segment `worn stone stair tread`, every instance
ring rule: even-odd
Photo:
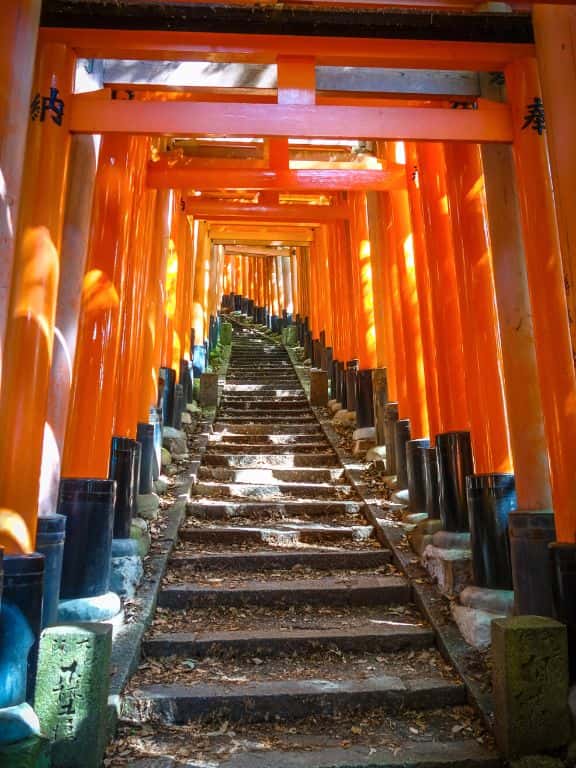
[[[257,443],[240,444],[235,442],[214,441],[208,442],[208,451],[206,455],[215,454],[230,454],[237,449],[239,454],[262,455],[263,453],[277,455],[283,455],[287,453],[311,456],[326,448],[325,444],[313,441],[307,440],[282,444],[274,443],[265,443],[261,442]]]
[[[173,556],[170,561],[171,565],[196,567],[203,570],[227,568],[231,574],[235,571],[285,569],[297,566],[323,569],[349,568],[354,569],[379,567],[391,563],[391,552],[386,549],[363,549],[356,550],[348,549],[337,551],[271,551],[267,550],[244,553],[235,552],[221,553],[189,554],[181,551]]]
[[[302,435],[309,435],[324,436],[321,425],[318,422],[297,424],[285,423],[279,424],[269,423],[261,424],[239,423],[233,420],[225,421],[219,419],[214,424],[214,433],[224,432],[228,435],[236,435],[240,436],[255,435],[261,435],[265,436],[274,435],[278,440],[281,436]]]
[[[285,483],[312,483],[331,484],[336,481],[342,480],[345,476],[345,471],[342,467],[338,468],[300,467],[293,468],[279,467],[245,467],[237,468],[209,467],[200,467],[198,475],[199,479],[228,483],[248,483],[255,484],[280,482]]]
[[[265,453],[258,456],[251,455],[247,456],[235,453],[225,454],[217,454],[207,453],[204,457],[204,466],[212,467],[245,468],[263,468],[267,469],[286,468],[296,468],[315,467],[319,468],[340,466],[338,458],[335,454],[326,452],[316,455],[300,455],[290,452],[278,455]]]
[[[501,768],[502,762],[496,754],[472,739],[468,740],[414,743],[402,744],[398,751],[380,747],[374,748],[367,744],[359,744],[344,748],[339,746],[291,751],[250,750],[234,754],[211,762],[211,768],[448,768]],[[191,759],[181,762],[173,758],[145,758],[131,763],[132,768],[206,768],[206,761],[195,762],[192,754]]]
[[[324,605],[382,605],[411,602],[411,588],[404,578],[393,576],[353,576],[345,581],[331,578],[299,579],[282,580],[268,582],[264,580],[245,581],[237,583],[222,583],[215,586],[206,586],[187,583],[165,586],[159,593],[158,603],[161,607],[172,608],[217,604],[222,605],[272,605],[277,603],[285,605],[302,603]]]
[[[336,647],[342,651],[376,650],[386,652],[409,649],[423,649],[434,644],[434,634],[431,629],[415,626],[399,626],[387,625],[382,626],[339,629],[324,629],[268,631],[238,631],[160,634],[146,640],[144,644],[145,654],[153,657],[177,655],[181,656],[200,657],[213,654],[215,650],[227,652],[248,652],[256,654],[284,652],[305,652],[325,646]]]
[[[308,517],[333,522],[353,522],[352,518],[360,521],[363,508],[362,503],[347,501],[334,501],[322,499],[287,500],[270,502],[256,501],[252,502],[214,499],[207,499],[201,502],[190,502],[187,506],[187,512],[188,516],[197,520],[218,521],[235,520],[239,518],[253,518],[255,522],[270,525],[270,516],[274,514],[275,518],[300,519]]]
[[[247,497],[255,497],[264,500],[268,497],[272,497],[270,501],[276,496],[286,495],[300,497],[315,496],[319,498],[335,498],[352,495],[353,491],[350,485],[331,483],[299,483],[275,480],[269,483],[248,483],[220,482],[203,480],[192,486],[191,497],[196,497],[204,495],[209,496],[234,497],[238,498]]]
[[[122,715],[124,719],[139,721],[160,718],[165,722],[177,724],[212,716],[225,717],[231,721],[256,722],[271,719],[286,721],[314,714],[323,715],[352,710],[356,711],[379,707],[391,713],[404,709],[423,709],[461,705],[466,702],[466,689],[463,683],[448,681],[438,678],[404,680],[400,677],[382,675],[369,678],[356,678],[335,680],[315,679],[296,679],[233,683],[207,684],[200,683],[193,686],[174,684],[149,685],[135,690],[122,700]]]

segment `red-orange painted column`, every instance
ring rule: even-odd
[[[416,283],[418,293],[424,370],[424,378],[429,426],[429,433],[432,440],[441,430],[436,343],[434,332],[434,316],[430,286],[430,272],[426,242],[416,145],[412,142],[405,142],[406,158],[406,181],[409,201],[413,240]]]
[[[28,128],[26,154],[6,328],[2,389],[0,397],[0,508],[7,508],[20,518],[33,543],[35,538],[43,439],[43,428],[46,416],[59,274],[59,263],[70,138],[67,126],[67,114],[62,109],[72,90],[74,63],[73,53],[64,45],[45,45],[38,50],[33,91],[39,94],[40,113],[32,109]],[[5,541],[8,551],[22,549],[30,542]],[[43,102],[42,97],[51,98],[53,102]]]
[[[453,228],[454,251],[457,281],[460,288],[460,306],[464,340],[465,376],[468,400],[474,406],[470,408],[471,436],[476,473],[512,472],[503,387],[502,358],[492,268],[492,257],[488,235],[484,179],[479,144],[453,143],[445,146],[450,211]]]
[[[149,261],[149,230],[150,200],[145,198],[145,178],[150,149],[148,139],[144,137],[136,137],[134,143],[131,158],[133,186],[132,190],[133,200],[131,209],[126,212],[130,217],[128,251],[126,261],[126,271],[122,294],[120,300],[121,305],[118,334],[119,338],[117,371],[122,373],[117,376],[114,404],[114,412],[113,433],[135,438],[138,415],[139,393],[142,385],[141,372],[143,331],[145,306],[142,298],[145,294],[146,279]]]
[[[206,338],[207,323],[205,303],[205,290],[209,281],[210,269],[210,240],[208,236],[208,229],[205,221],[200,221],[198,229],[198,235],[196,243],[197,252],[195,264],[193,313],[192,320],[192,326],[194,330],[194,345],[197,347],[202,346]],[[233,279],[235,279],[236,273],[234,268],[233,273]]]
[[[378,360],[378,367],[386,367],[389,399],[396,402],[398,396],[397,377],[397,346],[401,346],[401,340],[394,335],[395,310],[392,289],[392,265],[394,249],[389,230],[391,226],[390,202],[388,193],[372,193],[368,198],[368,210],[372,266],[374,275],[376,340]]]
[[[293,309],[294,315],[301,314],[300,305],[299,283],[298,270],[298,262],[297,251],[295,247],[291,248],[290,262],[291,268],[292,290],[293,302],[294,306]]]
[[[394,221],[394,212],[389,193],[385,193],[383,200],[384,221],[386,226],[387,246],[387,273],[388,291],[390,298],[391,325],[394,339],[394,379],[389,390],[391,399],[397,401],[400,419],[408,418],[411,410],[408,391],[406,371],[407,367],[403,325],[402,318],[402,307],[398,263],[398,255]]]
[[[566,281],[573,352],[576,349],[576,217],[574,213],[576,202],[576,145],[574,138],[576,127],[576,9],[573,5],[537,4],[531,6],[540,80],[542,90],[545,120],[554,186],[554,193],[560,241]]]
[[[10,293],[10,288],[24,164],[26,136],[29,119],[30,99],[41,5],[41,0],[5,0],[0,9],[0,99],[0,377],[2,369],[2,359]]]
[[[69,168],[60,258],[60,275],[56,308],[55,331],[43,445],[39,501],[39,511],[40,515],[51,514],[56,509],[60,482],[61,466],[75,353],[81,294],[88,250],[99,142],[91,135],[74,135],[71,142]]]
[[[352,211],[352,216],[350,224],[350,252],[351,257],[353,297],[357,308],[356,315],[359,365],[361,369],[368,369],[376,367],[376,349],[374,311],[374,300],[372,282],[367,209],[365,193],[350,193],[350,203]]]
[[[330,273],[329,252],[330,248],[327,227],[324,225],[317,230],[318,281],[318,299],[319,305],[322,311],[322,327],[320,330],[325,332],[326,342],[326,346],[332,346],[334,337],[333,324],[333,315],[332,306],[333,300]]]
[[[244,297],[248,298],[250,291],[249,268],[251,257],[245,255],[242,260],[242,273],[243,289],[243,293]]]
[[[468,429],[470,424],[464,377],[464,361],[462,332],[452,236],[448,205],[444,148],[439,143],[423,143],[418,145],[418,167],[425,225],[426,242],[430,271],[430,289],[434,311],[434,327],[437,355],[441,431]]]
[[[558,542],[576,542],[576,475],[574,457],[574,447],[576,439],[576,381],[568,319],[568,312],[549,161],[545,135],[538,132],[536,123],[526,124],[526,106],[541,96],[535,59],[525,59],[508,66],[506,74],[513,121],[514,147],[522,220],[528,280],[531,300],[545,429],[549,452],[552,495]]]
[[[86,273],[83,284],[77,345],[64,450],[62,474],[69,477],[107,477],[110,445],[114,419],[121,307],[129,250],[130,213],[132,205],[134,138],[110,134],[102,139],[95,190],[90,245]]]
[[[138,400],[138,421],[147,421],[150,405],[158,402],[158,377],[161,360],[164,324],[165,278],[168,250],[171,195],[165,190],[157,190],[151,225],[150,261],[147,278],[145,317],[142,345],[142,369],[141,384]]]
[[[414,243],[408,195],[406,189],[389,192],[390,206],[392,217],[392,235],[395,247],[401,321],[402,323],[407,405],[406,417],[410,417],[412,438],[416,439],[428,436],[428,418],[425,386],[419,303],[415,271]],[[404,166],[406,162],[403,142],[388,143],[386,149],[387,160]]]
[[[522,510],[544,510],[552,507],[550,488],[548,455],[545,436],[531,311],[517,192],[512,147],[508,145],[484,145],[482,149],[494,276],[504,370],[504,382],[518,506]]]

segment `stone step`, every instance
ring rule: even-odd
[[[370,629],[366,628],[342,630],[306,630],[255,632],[232,631],[227,632],[177,633],[160,634],[146,640],[144,644],[144,653],[150,657],[183,656],[198,658],[220,654],[249,654],[257,657],[281,654],[304,654],[324,649],[337,649],[341,652],[378,652],[385,653],[428,648],[434,644],[434,633],[429,628],[413,626],[376,626]]]
[[[232,583],[228,587],[221,584],[215,587],[192,584],[168,585],[159,592],[158,605],[167,608],[186,608],[213,605],[223,606],[228,605],[288,605],[311,604],[323,606],[330,605],[387,605],[395,603],[405,603],[411,601],[411,588],[403,578],[395,576],[355,576],[343,581],[328,577],[313,579],[291,579],[284,581],[244,581],[238,584]]]
[[[279,385],[272,383],[263,384],[243,383],[227,383],[225,386],[225,392],[245,393],[264,392],[268,396],[292,396],[296,393],[299,393],[303,390],[299,382],[288,385]]]
[[[214,441],[210,441],[207,448],[208,452],[205,456],[219,454],[228,456],[237,451],[239,456],[246,455],[260,456],[263,455],[280,455],[314,456],[325,451],[330,446],[326,443],[321,443],[308,439],[300,441],[282,445],[258,442],[252,441],[248,443],[240,441],[234,443],[227,435],[224,441],[220,442]],[[249,438],[244,437],[244,441]]]
[[[179,724],[216,717],[234,722],[290,721],[313,715],[336,715],[343,712],[364,712],[370,709],[379,708],[391,714],[407,709],[426,709],[462,705],[466,702],[466,690],[463,684],[434,678],[430,679],[403,680],[399,677],[382,675],[367,679],[333,680],[290,680],[233,684],[200,684],[190,687],[183,685],[148,685],[123,698],[121,715],[123,719],[133,722],[147,722],[160,720],[166,723]]]
[[[236,526],[228,524],[197,527],[189,527],[183,526],[180,530],[180,540],[195,543],[242,544],[260,544],[264,543],[275,546],[290,546],[302,543],[360,542],[369,540],[373,535],[373,528],[369,526],[360,526],[318,525],[301,523],[295,524],[276,524],[272,526],[260,527],[242,525]]]
[[[309,409],[308,401],[304,399],[297,400],[279,399],[274,400],[270,399],[260,399],[253,401],[242,398],[231,398],[228,396],[222,396],[220,403],[220,408],[224,410],[234,409],[239,411],[242,410],[251,410],[255,408],[259,410],[274,410],[281,408],[282,411],[287,410],[293,410],[298,411],[302,409]]]
[[[301,455],[290,453],[277,455],[269,453],[265,453],[258,455],[226,454],[205,454],[203,461],[204,465],[233,468],[250,467],[270,468],[283,467],[317,467],[340,466],[337,454],[327,452],[313,455]]]
[[[238,435],[248,435],[281,436],[312,434],[319,436],[324,434],[320,425],[315,419],[313,423],[286,423],[276,424],[272,423],[258,424],[243,423],[231,420],[225,421],[219,418],[214,424],[214,432],[225,432],[229,435],[233,434]]]
[[[209,441],[209,446],[221,442],[236,443],[242,446],[242,452],[245,445],[270,445],[282,447],[285,452],[291,451],[294,445],[305,443],[311,443],[319,446],[326,450],[330,446],[324,434],[315,433],[311,433],[307,430],[290,434],[281,433],[277,434],[262,433],[250,434],[243,433],[239,434],[225,431],[223,424],[223,428],[210,434]]]
[[[197,502],[191,499],[187,505],[187,515],[202,520],[223,520],[241,517],[254,517],[257,521],[261,522],[273,515],[279,518],[301,516],[313,518],[340,518],[346,516],[361,516],[364,506],[363,502],[345,501],[317,501],[313,499],[304,501],[284,501],[271,503],[265,502],[247,502],[221,501],[217,500]]]
[[[240,744],[235,730],[229,728],[233,736],[219,735],[213,725],[205,725],[206,732],[210,734],[205,743],[215,742],[214,750],[209,753],[209,762],[202,762],[212,768],[500,768],[503,764],[497,754],[472,739],[451,740],[448,734],[444,740],[400,738],[394,730],[368,741],[364,736],[357,743],[341,745],[349,734],[341,733],[339,741],[332,737],[335,724],[326,721],[324,730],[318,723],[319,736],[313,736],[303,739],[298,735],[288,736],[282,743],[275,732],[277,750],[269,747],[269,733],[244,734]],[[196,764],[170,757],[147,757],[129,762],[132,768],[196,768]],[[159,750],[157,744],[152,745],[155,753],[182,754],[183,738],[177,738],[173,727],[166,726],[169,730]],[[133,735],[128,732],[127,737],[137,739],[137,732]],[[391,748],[384,744],[395,744]]]
[[[228,409],[220,408],[218,416],[218,424],[237,424],[242,425],[247,424],[282,425],[317,424],[317,420],[312,411],[293,412],[291,411],[282,413],[280,410],[276,412],[261,412],[255,409],[248,414],[244,411],[233,413],[228,411]]]
[[[384,549],[349,550],[313,551],[300,550],[296,551],[264,551],[192,554],[181,550],[171,557],[170,564],[175,567],[184,566],[201,570],[220,569],[228,569],[230,573],[252,571],[268,572],[277,569],[291,569],[297,567],[313,568],[319,570],[352,569],[350,570],[374,569],[391,563],[391,551]]]
[[[286,496],[297,498],[318,498],[338,500],[351,497],[354,492],[351,486],[342,484],[340,485],[315,483],[296,483],[277,481],[267,484],[225,483],[202,481],[191,487],[191,497],[248,498],[270,501]]]
[[[219,414],[228,418],[235,417],[257,416],[266,416],[273,419],[277,417],[292,417],[299,421],[304,416],[314,416],[309,405],[303,403],[296,408],[284,408],[283,403],[277,403],[276,407],[270,406],[264,406],[260,403],[255,401],[245,408],[239,408],[235,405],[220,402]]]
[[[267,484],[278,481],[290,483],[330,483],[341,481],[345,475],[345,470],[341,467],[327,468],[227,468],[201,467],[198,474],[199,480],[211,480],[219,482],[230,483]]]

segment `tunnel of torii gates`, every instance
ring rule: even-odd
[[[576,27],[576,10],[570,6],[534,6],[535,42],[457,42],[219,34],[40,28],[37,0],[7,0],[0,11],[0,248],[2,385],[0,411],[0,542],[9,554],[33,551],[39,512],[54,512],[59,478],[107,478],[111,435],[132,437],[157,402],[159,368],[181,369],[181,360],[190,361],[196,377],[207,366],[206,345],[223,296],[239,295],[273,318],[298,318],[339,364],[357,360],[360,373],[385,368],[389,401],[397,402],[399,418],[410,420],[412,439],[470,430],[476,474],[514,472],[518,509],[553,511],[557,543],[576,544],[576,381],[573,356],[576,309],[576,217],[573,213],[576,170],[576,61],[570,41]],[[78,58],[236,61],[276,64],[278,81],[275,89],[164,88],[153,85],[103,87],[91,92],[73,92]],[[480,96],[462,98],[317,91],[317,65],[424,68],[488,73]],[[194,151],[206,138],[213,154]]]

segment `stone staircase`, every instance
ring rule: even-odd
[[[349,483],[305,396],[284,349],[247,329],[235,332],[226,384],[183,527],[160,593],[156,617],[144,645],[144,659],[123,698],[120,737],[131,762],[108,762],[142,768],[365,768],[379,766],[487,768],[501,764],[467,699],[465,687],[435,648],[434,634],[413,604],[411,585],[392,564],[391,553],[381,547],[362,513],[363,504]]]

